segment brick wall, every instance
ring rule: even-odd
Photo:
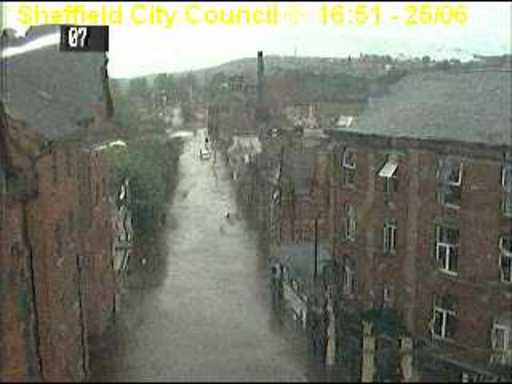
[[[34,259],[34,275],[37,309],[39,316],[38,323],[43,374],[45,380],[79,380],[83,378],[84,350],[85,346],[82,339],[83,311],[79,293],[80,276],[77,266],[77,258],[80,253],[81,240],[76,222],[78,184],[75,176],[78,165],[74,156],[75,151],[55,146],[36,163],[36,169],[39,176],[39,193],[37,198],[28,204],[29,229]]]
[[[37,374],[39,363],[37,355],[34,333],[34,314],[32,304],[32,293],[29,249],[25,245],[23,230],[23,209],[22,204],[5,196],[0,198],[0,202],[3,206],[0,228],[0,353],[0,377],[8,381],[25,381],[31,378],[38,378]]]
[[[439,343],[440,347],[453,352],[457,358],[485,365],[489,358],[492,318],[511,310],[512,287],[499,281],[499,258],[498,237],[511,231],[511,221],[503,217],[500,204],[502,196],[500,180],[503,155],[494,149],[475,151],[474,155],[460,154],[463,164],[462,199],[459,209],[442,207],[438,199],[437,163],[439,158],[450,153],[444,148],[437,150],[397,145],[374,144],[363,140],[339,140],[332,154],[334,171],[331,176],[333,199],[331,230],[337,258],[347,254],[355,260],[358,280],[356,298],[366,309],[382,306],[384,285],[391,287],[393,305],[402,318],[408,330],[416,337],[430,338],[429,324],[432,318],[434,294],[452,294],[456,299],[457,326],[453,340]],[[460,232],[460,243],[457,276],[450,276],[440,271],[434,260],[435,220],[446,220],[456,224]],[[377,175],[390,151],[398,152],[398,191],[388,200],[384,193],[384,179]],[[347,186],[342,183],[341,156],[345,147],[355,149],[357,169],[354,186]],[[344,240],[342,234],[345,203],[353,204],[357,213],[357,233],[355,241]],[[397,245],[395,254],[383,254],[383,225],[386,218],[393,218],[397,225]]]
[[[35,165],[38,183],[36,196],[25,201],[13,200],[8,204],[0,230],[2,285],[0,295],[2,340],[0,378],[12,380],[23,380],[41,377],[45,380],[71,380],[76,381],[84,379],[88,369],[88,338],[100,335],[106,328],[113,312],[114,286],[111,252],[111,230],[106,163],[101,154],[85,149],[78,144],[55,144],[39,157]]]

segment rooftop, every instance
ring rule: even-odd
[[[5,111],[14,119],[23,121],[28,128],[48,139],[60,138],[81,130],[93,121],[99,106],[105,104],[106,54],[96,52],[61,52],[56,44],[2,58],[3,85],[0,97],[5,107]],[[36,39],[60,32],[57,26],[40,26],[31,28],[23,39],[25,45]],[[5,48],[23,45],[19,37],[11,43],[8,38]]]
[[[512,145],[512,71],[485,71],[458,73],[437,71],[416,74],[407,76],[390,88],[390,94],[380,97],[372,98],[367,109],[347,127],[333,129],[337,132],[351,132],[392,137],[469,142],[493,145]]]

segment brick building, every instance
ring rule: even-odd
[[[511,217],[510,196],[512,127],[511,122],[511,71],[506,71],[463,73],[435,72],[408,76],[395,85],[389,95],[376,99],[350,127],[330,130],[333,140],[331,183],[330,231],[338,267],[338,293],[340,310],[365,312],[386,309],[394,313],[402,327],[402,334],[412,336],[414,341],[413,364],[417,379],[427,381],[496,379],[510,377],[512,354]],[[377,371],[373,379],[385,379]]]
[[[105,55],[100,53],[74,54],[59,53],[57,45],[5,58],[3,69],[1,146],[2,192],[0,199],[0,260],[1,266],[0,311],[1,315],[0,379],[5,380],[83,380],[88,373],[88,340],[103,333],[112,315],[115,289],[112,270],[110,206],[107,187],[108,171],[104,157],[91,149],[96,132],[105,131],[109,113]],[[59,31],[54,26],[29,29],[24,44],[39,37]]]

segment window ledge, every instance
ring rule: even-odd
[[[441,203],[441,205],[445,208],[453,209],[458,210],[461,208],[459,205],[452,204],[448,203]]]
[[[450,271],[439,268],[438,267],[438,271],[445,275],[453,277],[458,277],[458,272]]]

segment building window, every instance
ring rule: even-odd
[[[395,253],[396,249],[396,244],[397,226],[395,221],[389,221],[384,224],[383,237],[383,249],[385,253]]]
[[[343,294],[350,296],[354,295],[356,282],[355,277],[355,266],[353,261],[350,257],[346,256],[343,259]]]
[[[119,203],[121,203],[127,201],[128,197],[128,180],[126,179],[124,179],[120,187],[118,198]]]
[[[508,312],[495,318],[494,319],[492,325],[490,338],[492,352],[489,363],[508,367],[512,366],[512,323],[511,312]]]
[[[353,206],[349,204],[345,204],[344,209],[344,236],[345,240],[355,241],[356,231],[356,214],[355,210]]]
[[[431,332],[433,337],[444,339],[452,339],[454,336],[456,328],[456,321],[455,300],[449,296],[443,297],[434,297],[433,318],[431,322]]]
[[[508,217],[512,217],[512,164],[508,164],[502,168],[501,182],[503,190],[502,210],[504,215]]]
[[[388,155],[386,162],[383,167],[379,170],[378,176],[384,178],[384,191],[386,195],[390,196],[394,193],[398,191],[398,162],[395,155]]]
[[[441,204],[450,207],[454,207],[456,208],[460,206],[462,187],[463,165],[461,161],[450,159],[442,159],[439,167],[440,195]]]
[[[383,289],[383,307],[388,308],[392,307],[392,288],[389,286],[385,286]]]
[[[500,352],[505,352],[510,350],[511,346],[511,330],[507,325],[498,323],[499,322],[494,322],[491,335],[491,342],[493,351]]]
[[[459,230],[455,228],[441,225],[436,225],[436,260],[439,267],[444,273],[457,274],[457,267],[459,235]]]
[[[346,185],[354,185],[355,183],[356,162],[355,161],[355,152],[349,149],[345,149],[343,153],[342,163],[343,177],[343,183]]]
[[[500,253],[500,260],[501,282],[512,283],[512,235],[501,236],[499,243]]]

